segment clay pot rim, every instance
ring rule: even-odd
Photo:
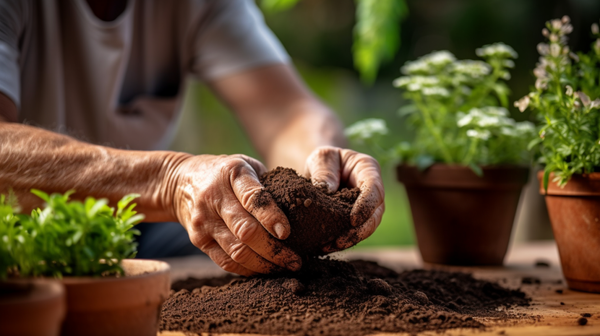
[[[530,165],[520,164],[501,164],[497,165],[476,165],[485,170],[504,170],[523,169],[530,169]],[[456,170],[471,170],[471,168],[467,165],[452,163],[454,164],[438,163],[436,162],[422,171],[427,171],[431,169],[446,169],[451,170],[449,169]],[[418,169],[416,165],[403,163],[396,166],[414,167]]]
[[[405,188],[427,188],[465,190],[513,190],[520,189],[528,182],[530,167],[522,165],[498,165],[482,166],[483,176],[476,175],[471,168],[467,166],[454,164],[450,165],[444,164],[435,164],[425,170],[420,170],[416,165],[401,164],[396,166],[396,176],[398,181],[404,184]]]
[[[163,261],[151,259],[123,259],[124,265],[131,264],[139,264],[135,266],[148,267],[152,265],[155,266],[155,269],[138,274],[126,275],[117,277],[115,276],[100,277],[82,276],[66,276],[59,280],[61,282],[66,285],[83,285],[91,283],[107,283],[115,282],[136,281],[140,279],[151,277],[170,272],[170,268],[169,264]]]
[[[540,186],[539,189],[540,194],[546,196],[583,197],[587,196],[592,197],[600,196],[600,172],[596,172],[588,174],[574,174],[565,186],[561,187],[555,182],[552,181],[555,173],[550,173],[548,187],[545,191],[543,184],[544,170],[540,170],[537,175]]]
[[[64,285],[58,280],[34,278],[17,278],[4,281],[1,283],[29,284],[33,285],[26,295],[15,295],[14,297],[2,298],[0,300],[0,306],[19,304],[34,304],[53,301],[60,297],[64,298],[66,293]]]

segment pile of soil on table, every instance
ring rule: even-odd
[[[171,295],[163,306],[160,319],[160,329],[189,332],[270,334],[285,335],[363,335],[379,332],[405,332],[414,333],[429,330],[442,330],[454,328],[484,328],[483,324],[472,317],[513,318],[506,310],[514,306],[527,306],[530,300],[519,290],[506,289],[495,283],[475,279],[469,274],[427,270],[416,270],[400,273],[367,261],[346,262],[337,260],[313,258],[304,264],[300,272],[247,278],[235,278],[191,279],[173,284]]]
[[[288,218],[291,228],[291,234],[283,243],[302,256],[323,255],[322,248],[328,243],[334,240],[352,228],[350,214],[353,206],[361,191],[357,188],[350,189],[344,188],[334,193],[328,193],[326,188],[313,185],[310,180],[297,174],[294,170],[289,168],[278,167],[261,176],[260,180],[264,187],[262,193],[256,198],[255,206],[262,207],[270,200],[266,193],[270,194],[278,206]]]

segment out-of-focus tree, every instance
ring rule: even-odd
[[[381,62],[392,60],[400,45],[400,24],[409,12],[405,0],[356,0],[356,23],[354,27],[353,55],[355,68],[359,71],[362,81],[369,84],[374,82]],[[292,8],[300,0],[261,0],[261,6],[264,10],[272,13]]]

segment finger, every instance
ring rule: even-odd
[[[331,243],[324,247],[323,251],[326,253],[330,253],[346,249],[351,247],[370,236],[377,228],[381,221],[385,209],[385,205],[383,202],[374,212],[372,216],[362,225],[356,228],[352,229],[347,233],[340,237],[334,242]]]
[[[245,160],[234,160],[229,171],[229,183],[235,196],[244,209],[257,219],[258,221],[270,234],[279,239],[286,239],[291,232],[289,221],[283,212],[277,205],[268,192],[264,191],[257,174],[253,167]]]
[[[266,274],[274,272],[281,271],[282,269],[259,255],[249,247],[236,238],[227,227],[225,223],[221,221],[216,227],[213,237],[218,244],[233,261],[251,271],[258,273]]]
[[[251,157],[244,155],[234,155],[234,157],[237,156],[248,163],[254,170],[259,178],[267,172],[267,170],[263,163]]]
[[[351,212],[351,224],[356,227],[361,225],[367,221],[373,214],[375,210],[384,202],[385,193],[381,176],[381,170],[377,161],[373,158],[367,155],[348,150],[343,150],[341,155],[343,168],[341,176],[344,181],[348,181],[348,185],[354,187],[359,187],[361,192],[355,203]]]
[[[318,186],[323,185],[327,187],[328,192],[332,193],[338,190],[340,184],[341,164],[340,149],[333,147],[321,147],[311,153],[306,162],[305,174],[310,178],[314,185]]]
[[[234,236],[242,243],[248,246],[255,252],[267,260],[281,267],[296,271],[300,269],[302,263],[301,258],[290,249],[286,247],[280,242],[274,239],[256,219],[246,211],[238,201],[234,197],[234,200],[223,200],[221,206],[218,207],[220,216]]]
[[[245,276],[251,276],[256,274],[256,273],[244,267],[233,260],[220,246],[216,241],[214,241],[204,246],[203,250],[216,264],[224,270],[228,272],[234,273]]]

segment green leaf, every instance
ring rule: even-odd
[[[547,166],[545,170],[544,172],[543,181],[543,187],[546,194],[547,194],[548,187],[549,183],[549,177],[551,173],[551,170]]]
[[[527,150],[531,151],[534,147],[543,142],[543,139],[539,137],[537,137],[535,138],[529,142],[527,146]]]
[[[435,162],[434,158],[428,155],[420,155],[416,157],[416,164],[417,168],[421,171],[425,170],[435,163]]]
[[[408,8],[404,0],[356,0],[356,24],[354,28],[354,37],[353,52],[355,68],[359,71],[362,81],[368,84],[372,84],[376,77],[379,66],[382,62],[392,59],[399,47],[400,43],[400,22],[408,13]]]
[[[478,177],[482,177],[483,176],[483,172],[480,166],[474,163],[470,163],[468,166]]]

